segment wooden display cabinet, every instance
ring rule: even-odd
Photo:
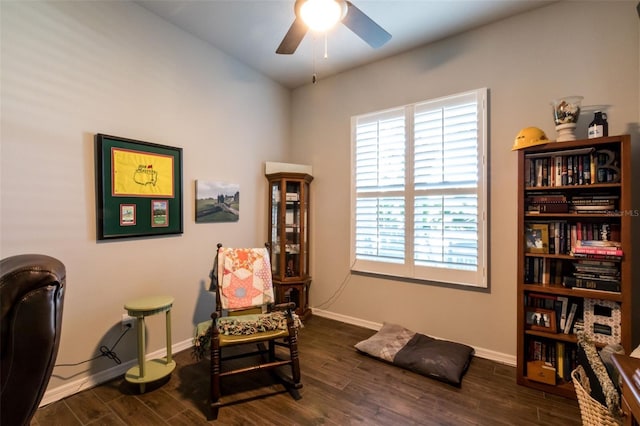
[[[269,183],[270,192],[269,201],[269,231],[268,240],[274,287],[276,291],[276,299],[278,303],[293,301],[296,305],[296,313],[303,319],[307,318],[311,313],[309,306],[309,290],[311,283],[311,278],[309,274],[309,204],[310,184],[313,179],[311,175],[304,173],[280,172],[266,175]]]
[[[632,296],[631,267],[631,217],[638,213],[631,206],[631,151],[629,135],[543,144],[520,150],[518,156],[517,361],[517,383],[557,395],[576,398],[570,374],[575,367],[576,332],[581,330],[601,348],[610,343],[621,343],[627,354],[632,350],[633,305],[638,295]],[[533,368],[545,363],[545,375]],[[575,315],[571,315],[571,307],[576,305]]]

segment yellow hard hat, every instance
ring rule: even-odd
[[[545,133],[540,129],[536,127],[529,127],[521,129],[515,139],[512,151],[531,147],[536,145],[545,144],[551,142],[547,137]]]

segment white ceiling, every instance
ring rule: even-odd
[[[311,82],[314,72],[319,79],[371,62],[526,11],[545,6],[558,0],[351,0],[353,4],[391,34],[393,39],[379,49],[372,48],[342,24],[329,31],[326,38],[328,57],[324,58],[325,36],[308,32],[294,55],[279,55],[274,52],[294,20],[294,0],[134,0],[141,6],[275,80],[287,88],[294,88]]]

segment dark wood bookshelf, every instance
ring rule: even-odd
[[[562,329],[555,333],[527,325],[526,314],[533,308],[525,303],[532,303],[536,294],[555,301],[558,297],[570,299],[568,305],[578,304],[578,316],[584,308],[585,299],[595,299],[608,304],[614,303],[620,309],[620,342],[628,354],[632,350],[631,215],[626,212],[633,212],[631,204],[631,148],[629,135],[543,144],[518,151],[517,368],[516,379],[518,384],[565,397],[576,398],[575,390],[566,373],[573,368],[572,361],[568,355],[561,363],[556,357],[561,348],[564,353],[575,351],[577,339],[573,326],[567,335]],[[540,252],[527,248],[527,237],[531,238],[536,225],[547,222],[555,227],[566,226],[564,238],[571,239],[569,229],[586,224],[594,228],[593,235],[600,225],[604,229],[616,229],[623,256],[574,256],[570,241],[561,242],[559,250],[556,232],[554,253]],[[565,287],[559,281],[565,282],[564,277],[573,275],[575,265],[585,264],[584,260],[601,260],[607,262],[606,266],[614,280],[619,281],[621,292]],[[585,172],[589,169],[593,183],[560,184],[560,164],[568,158],[557,158],[572,155],[574,163],[582,164]],[[564,371],[556,371],[556,385],[533,380],[533,375],[528,375],[528,362],[537,360],[547,361],[555,366],[564,364]],[[569,205],[568,212],[530,212],[548,195],[563,195]],[[597,196],[617,201],[615,208],[591,213],[578,212],[586,197],[589,206],[597,206]],[[556,276],[544,276],[548,283],[532,283],[542,277],[542,264],[546,268],[553,263]],[[594,334],[586,329],[593,324],[584,324],[583,318],[577,317],[588,337]],[[545,176],[541,182],[539,175],[539,161],[542,161]],[[599,348],[606,346],[602,337],[593,339]],[[534,264],[539,277],[531,279],[531,267]],[[615,163],[611,157],[601,157],[607,151],[615,154]],[[604,272],[605,263],[598,264],[602,269],[596,272]],[[572,150],[580,150],[578,154],[566,154]],[[601,176],[605,175],[607,182],[599,182]],[[586,174],[579,177],[587,180]],[[597,273],[589,276],[598,277]]]

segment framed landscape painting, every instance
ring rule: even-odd
[[[239,219],[239,205],[240,199],[239,184],[202,180],[196,180],[196,223],[229,222],[237,222]]]

